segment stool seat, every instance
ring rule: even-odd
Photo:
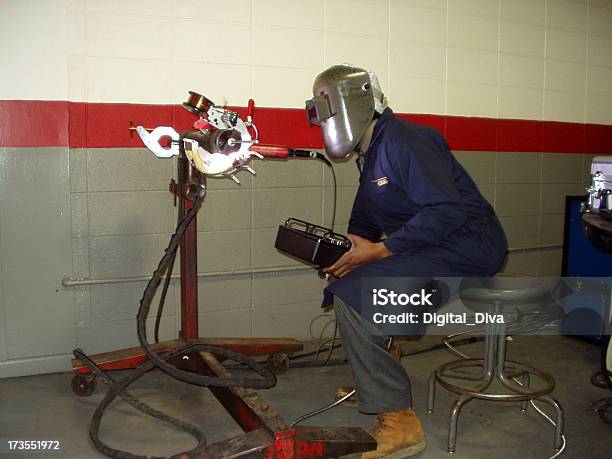
[[[519,309],[523,311],[532,310],[543,307],[550,301],[549,293],[545,286],[535,278],[527,276],[499,275],[488,278],[465,278],[461,281],[459,294],[462,301],[467,308],[479,312],[492,311],[498,305],[501,313],[505,307],[510,307],[514,310]]]

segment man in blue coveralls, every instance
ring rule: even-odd
[[[325,271],[336,279],[325,289],[327,299],[332,296],[338,325],[343,337],[343,348],[351,366],[360,412],[378,414],[378,422],[371,432],[378,442],[376,451],[365,453],[363,458],[404,457],[417,454],[425,448],[425,436],[420,421],[413,411],[409,377],[398,360],[387,351],[387,337],[361,314],[361,281],[367,277],[433,277],[492,276],[498,271],[504,259],[507,248],[505,235],[491,205],[486,201],[469,175],[453,156],[443,136],[433,129],[398,118],[387,105],[376,76],[371,72],[347,64],[332,66],[317,76],[313,85],[313,98],[306,103],[310,123],[320,125],[327,155],[334,159],[343,159],[356,152],[362,159],[360,182],[349,222],[348,235],[353,248]]]

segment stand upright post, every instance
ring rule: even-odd
[[[198,321],[198,291],[197,268],[197,214],[187,228],[180,242],[180,273],[181,295],[181,324],[180,337],[186,340],[199,338]],[[178,158],[178,198],[180,202],[180,213],[181,219],[187,213],[193,204],[190,191],[199,188],[199,182],[198,173],[185,156],[181,154]]]

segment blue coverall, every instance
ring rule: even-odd
[[[360,281],[364,276],[375,277],[434,277],[491,276],[498,271],[505,257],[507,243],[502,227],[491,206],[482,195],[469,175],[452,154],[443,136],[434,129],[395,117],[391,109],[387,108],[378,119],[365,158],[359,186],[350,217],[348,232],[377,243],[385,233],[384,245],[396,255],[365,264],[330,284],[326,289],[327,294],[331,293],[358,311],[360,310]]]
[[[388,107],[378,118],[369,147],[366,152],[358,190],[351,213],[348,232],[378,243],[385,234],[384,244],[394,255],[362,265],[341,278],[330,283],[325,290],[324,305],[334,303],[338,324],[342,333],[344,350],[351,365],[361,411],[372,413],[398,411],[411,405],[410,382],[402,366],[386,352],[385,337],[361,316],[361,281],[366,277],[484,277],[494,275],[502,265],[507,248],[505,234],[493,209],[479,191],[473,180],[453,156],[443,136],[433,129],[396,117]]]

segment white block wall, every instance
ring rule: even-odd
[[[10,62],[0,75],[0,99],[64,99],[94,102],[182,103],[189,88],[200,91],[216,101],[244,105],[250,96],[261,106],[300,107],[309,95],[313,77],[326,66],[347,61],[377,71],[393,108],[398,112],[426,113],[612,124],[612,0],[261,0],[209,1],[191,0],[113,1],[85,0],[0,0],[0,50],[5,62]]]

